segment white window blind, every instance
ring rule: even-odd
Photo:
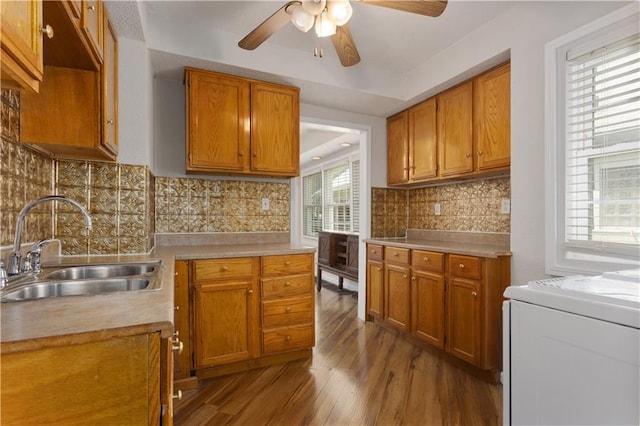
[[[352,204],[353,208],[352,215],[353,232],[358,233],[359,231],[359,218],[360,212],[359,208],[360,200],[360,160],[356,160],[351,163],[352,177]]]
[[[598,274],[609,271],[640,267],[640,38],[638,24],[640,9],[634,2],[549,42],[545,47],[546,85],[545,197],[546,211],[545,270],[551,275]]]
[[[311,237],[316,237],[322,228],[322,174],[319,170],[318,172],[303,177],[303,235]]]
[[[349,162],[344,163],[324,170],[324,220],[323,229],[333,231],[343,231],[347,232],[351,231],[351,176]]]
[[[637,253],[640,240],[640,35],[636,34],[586,52],[580,46],[567,51],[565,96],[566,114],[565,243],[574,250],[593,251],[608,253],[623,253],[633,250]]]

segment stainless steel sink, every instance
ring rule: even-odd
[[[157,263],[143,263],[141,264],[118,264],[96,265],[85,265],[68,267],[48,273],[45,272],[45,278],[52,280],[71,280],[101,278],[124,277],[154,273],[160,265]]]
[[[13,290],[7,291],[2,297],[2,302],[30,300],[54,297],[88,295],[92,295],[117,292],[143,290],[149,286],[151,280],[144,278],[108,278],[110,279],[90,280],[45,281],[40,281],[22,286],[18,286]]]
[[[42,273],[36,276],[28,275],[11,283],[0,291],[0,302],[16,302],[46,298],[72,296],[86,296],[119,292],[146,291],[158,289],[161,285],[161,261],[156,261],[148,262],[74,265],[70,266],[44,267]]]

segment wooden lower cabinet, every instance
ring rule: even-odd
[[[398,330],[413,342],[423,342],[484,371],[499,371],[501,367],[501,316],[502,294],[510,282],[510,257],[485,258],[442,253],[390,246],[384,246],[367,244],[367,315],[381,325]],[[372,252],[384,252],[381,263]],[[380,287],[384,288],[383,294],[378,293]],[[381,314],[379,306],[385,307]]]
[[[163,359],[167,352],[168,339],[161,339],[159,332],[63,346],[57,346],[21,352],[3,353],[1,367],[1,412],[3,424],[121,424],[154,425],[171,423],[170,409],[167,417],[163,416],[162,405],[171,402],[171,389],[165,389],[162,385],[166,381],[161,379]]]
[[[280,361],[308,356],[315,343],[315,321],[313,253],[291,255],[189,260],[188,297],[187,303],[176,294],[176,303],[187,304],[186,310],[190,318],[186,336],[190,336],[187,354],[180,357],[186,364],[176,365],[176,371],[185,376],[209,377],[261,366]],[[176,265],[178,292],[181,284],[180,275],[184,269],[178,260]],[[185,312],[182,305],[177,312]]]
[[[200,368],[253,358],[258,354],[258,335],[256,322],[258,258],[233,258],[229,259],[195,260],[192,265],[193,274],[196,278],[192,283],[192,311],[195,336],[193,340],[194,360],[194,368]]]
[[[449,282],[448,290],[449,294],[448,301],[447,336],[447,352],[475,365],[480,365],[481,327],[482,321],[481,314],[481,286],[479,282],[467,279],[454,277]]]
[[[412,278],[412,296],[411,294],[412,306],[411,333],[416,337],[440,349],[445,349],[444,340],[445,332],[444,323],[445,318],[444,314],[445,308],[445,276],[441,273],[435,273],[422,270],[414,270]]]

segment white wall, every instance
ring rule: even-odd
[[[153,169],[153,114],[153,95],[150,83],[151,69],[148,51],[144,42],[120,37],[118,41],[118,123],[119,151],[118,162],[128,164],[147,165]]]
[[[154,172],[155,176],[172,177],[186,177],[185,104],[185,88],[182,82],[155,78],[153,82],[155,100],[153,113],[154,117],[155,150],[154,157]]]

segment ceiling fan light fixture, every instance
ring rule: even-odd
[[[306,12],[304,8],[299,5],[296,5],[293,10],[291,16],[291,21],[295,27],[301,31],[306,33],[313,27],[315,20],[314,16]]]
[[[301,3],[303,9],[309,14],[313,16],[320,15],[326,6],[326,0],[303,0]]]
[[[341,26],[347,23],[350,19],[352,15],[353,11],[352,7],[349,0],[327,0],[327,13],[330,19],[334,22],[336,26]]]
[[[326,11],[323,11],[320,15],[316,16],[315,29],[317,36],[321,38],[331,36],[336,33],[336,24],[329,19]]]

